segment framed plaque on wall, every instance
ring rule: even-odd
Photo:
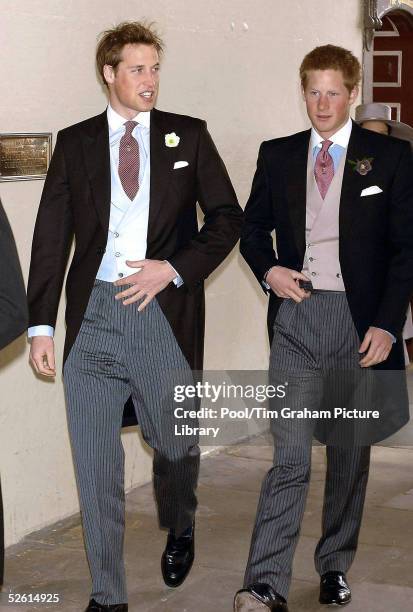
[[[13,181],[43,179],[45,178],[49,165],[51,156],[52,133],[0,133],[0,181]]]

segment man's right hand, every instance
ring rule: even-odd
[[[272,290],[278,297],[285,298],[290,298],[298,303],[303,301],[303,299],[310,297],[311,293],[304,290],[299,287],[298,280],[309,281],[309,279],[303,274],[294,270],[280,266],[275,266],[267,273],[266,281]]]
[[[56,373],[55,368],[54,338],[47,336],[34,336],[31,340],[30,360],[34,368],[37,373],[49,377],[54,377]]]

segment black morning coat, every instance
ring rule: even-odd
[[[0,203],[0,350],[4,348],[19,336],[27,330],[27,304],[24,284],[16,247],[11,228],[1,202]],[[4,542],[3,519],[3,506],[0,484],[0,585],[3,585],[4,563]],[[7,407],[0,406],[0,410]]]
[[[204,281],[232,250],[239,238],[243,215],[225,167],[208,132],[204,121],[186,116],[163,112],[155,109],[151,111],[150,132],[150,200],[146,258],[169,261],[185,282],[179,289],[172,282],[156,297],[191,368],[195,370],[202,370],[204,338]],[[66,320],[67,328],[64,356],[65,360],[80,328],[95,278],[106,246],[110,212],[111,190],[109,139],[107,111],[97,116],[67,128],[59,132],[43,191],[34,232],[28,289],[30,325],[55,325],[59,300],[72,239],[75,238],[75,250],[66,281]],[[180,138],[177,147],[166,146],[165,136],[173,132]],[[198,201],[204,215],[204,225],[198,230],[196,206]],[[187,161],[188,166],[173,169],[176,161]]]
[[[380,407],[380,425],[371,420],[366,424],[365,434],[366,445],[381,440],[401,428],[409,420],[409,407],[406,382],[402,331],[410,298],[413,291],[413,162],[410,143],[363,129],[353,122],[345,163],[339,211],[339,259],[350,312],[361,343],[370,325],[390,331],[397,339],[385,361],[373,367],[375,385],[372,408]],[[241,252],[264,290],[262,282],[265,273],[271,266],[278,265],[299,271],[302,269],[306,246],[305,241],[307,163],[311,129],[286,137],[267,141],[261,145],[250,197],[245,210],[245,217],[240,244]],[[271,341],[275,318],[282,299],[270,291],[267,324]],[[357,172],[357,161],[371,160],[371,170],[364,174]],[[381,191],[372,195],[361,196],[363,190],[376,185]],[[276,234],[276,252],[271,233],[274,229]]]
[[[361,341],[370,325],[390,331],[397,339],[387,360],[376,367],[386,369],[404,369],[404,356],[401,335],[406,317],[406,312],[413,289],[413,160],[409,143],[361,128],[353,122],[343,179],[339,213],[339,259],[348,302],[354,323]],[[307,160],[311,129],[293,135],[264,142],[261,146],[251,192],[245,211],[245,217],[239,249],[265,291],[261,282],[266,271],[276,264],[298,271],[302,269],[306,247],[305,241]],[[275,317],[282,299],[270,292],[268,315],[268,328],[271,335]],[[371,171],[364,175],[359,174],[353,162],[371,159]],[[378,186],[382,192],[362,197],[362,191],[371,186]],[[271,233],[274,229],[276,233],[276,254]]]

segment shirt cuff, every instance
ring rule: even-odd
[[[54,335],[54,329],[52,326],[46,325],[40,325],[36,326],[33,326],[28,328],[28,337],[31,338],[37,336],[44,336],[53,337]]]
[[[173,283],[175,284],[177,288],[181,287],[184,283],[184,282],[181,276],[179,274],[174,280],[173,278]]]
[[[168,260],[165,260],[171,267],[174,271],[176,275],[176,276],[173,280],[173,282],[176,286],[177,288],[181,287],[184,283],[183,279],[182,278],[176,270],[170,263]]]
[[[266,282],[266,279],[269,273],[275,266],[271,266],[264,274],[262,282],[261,280],[263,286],[266,290],[270,290],[271,289],[270,285]]]

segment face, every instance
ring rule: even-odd
[[[362,127],[369,130],[382,134],[387,135],[389,134],[389,127],[384,121],[374,120],[370,120],[362,123],[361,126]]]
[[[306,104],[308,115],[313,126],[316,130],[324,139],[328,139],[342,127],[348,120],[351,106],[354,102],[359,91],[356,86],[350,94],[344,83],[342,72],[340,71],[328,69],[329,70],[312,70],[308,72],[306,88],[302,91],[304,100]]]
[[[113,109],[123,117],[131,120],[138,112],[149,111],[154,107],[158,93],[159,83],[159,71],[160,67],[158,53],[154,45],[128,44],[122,50],[122,58],[115,71],[111,65],[104,65],[104,74],[109,90],[109,101]]]

